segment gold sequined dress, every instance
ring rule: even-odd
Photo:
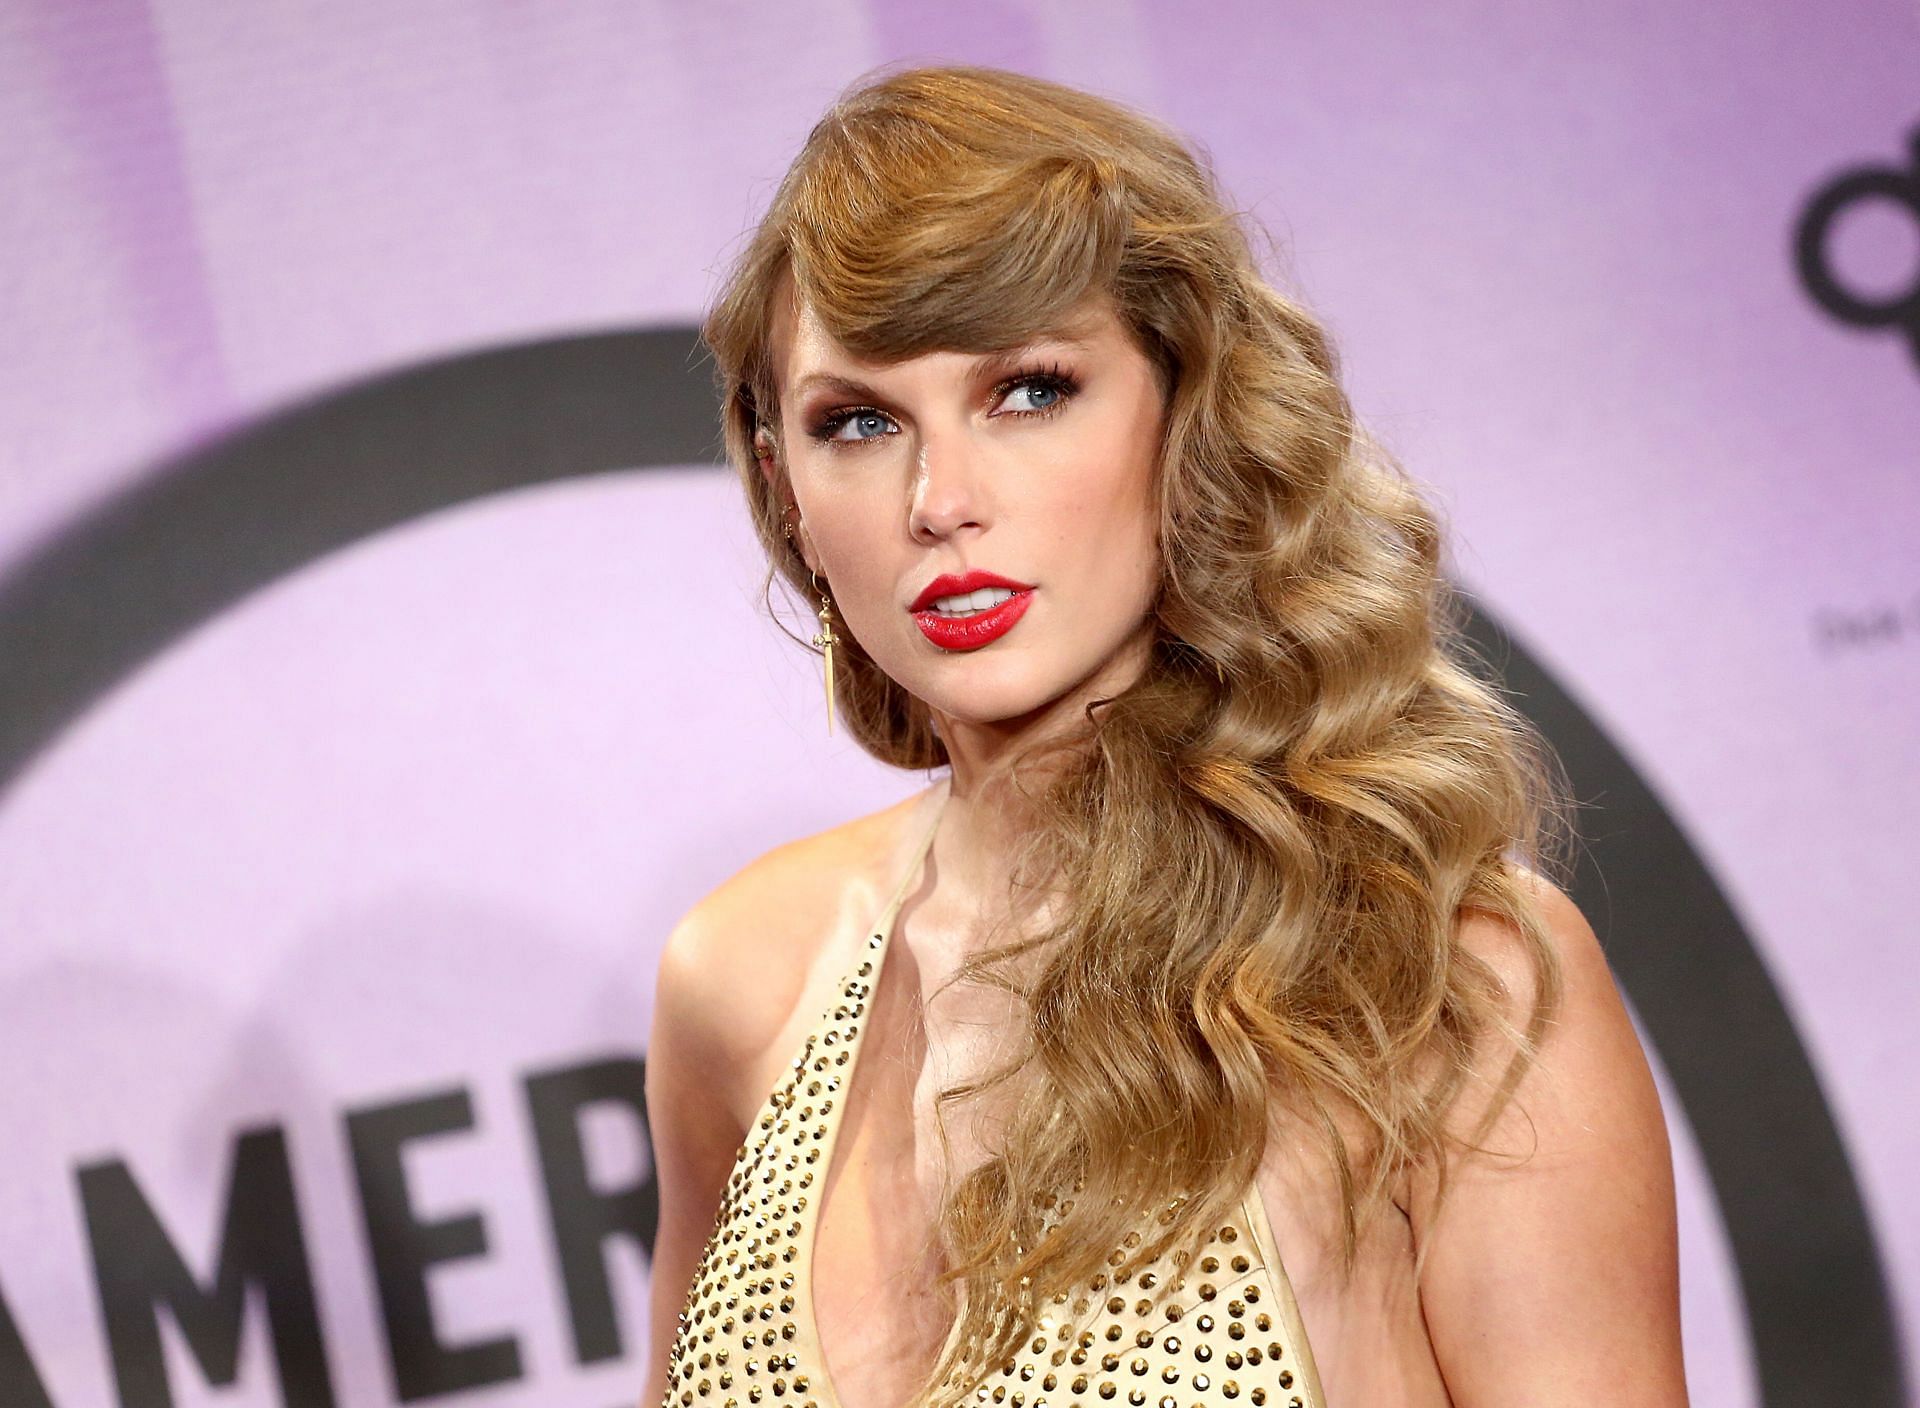
[[[909,868],[869,932],[854,968],[841,980],[835,1001],[805,1038],[784,1080],[769,1094],[737,1156],[716,1222],[690,1286],[670,1353],[663,1408],[843,1408],[833,1393],[814,1318],[810,1273],[820,1199],[864,1033],[866,1016],[901,903],[931,844],[948,783]],[[1005,1408],[1325,1408],[1297,1305],[1257,1190],[1249,1190],[1238,1210],[1184,1266],[1156,1262],[1123,1283],[1100,1278],[1040,1319],[1033,1335],[972,1394],[979,1404]]]

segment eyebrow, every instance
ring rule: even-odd
[[[1063,330],[1040,335],[1014,348],[982,354],[974,359],[973,373],[977,376],[993,368],[1013,364],[1043,345],[1056,345],[1083,350],[1095,341],[1093,332],[1079,333]],[[816,387],[840,395],[880,399],[880,393],[866,382],[832,373],[817,370],[802,376],[794,385],[791,394],[796,401]]]

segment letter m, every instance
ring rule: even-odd
[[[199,1285],[126,1166],[119,1158],[81,1166],[78,1179],[110,1354],[122,1408],[173,1408],[156,1313],[165,1304],[210,1385],[231,1385],[236,1377],[247,1286],[254,1285],[262,1292],[284,1403],[290,1408],[333,1408],[334,1400],[283,1130],[270,1126],[243,1131],[236,1139],[212,1287]]]

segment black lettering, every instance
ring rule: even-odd
[[[650,1259],[658,1220],[658,1185],[652,1162],[644,1091],[645,1061],[636,1057],[615,1057],[529,1076],[525,1088],[544,1181],[554,1243],[570,1311],[576,1356],[581,1365],[620,1356],[623,1351],[604,1245],[611,1237],[631,1238]],[[611,1102],[631,1113],[641,1147],[648,1152],[644,1176],[621,1188],[596,1189],[590,1185],[578,1114],[589,1105]]]
[[[456,1089],[438,1095],[347,1113],[345,1125],[361,1197],[364,1226],[381,1302],[396,1394],[403,1402],[517,1379],[523,1374],[517,1341],[510,1335],[461,1346],[444,1345],[435,1326],[425,1272],[437,1263],[487,1254],[484,1224],[477,1211],[436,1222],[422,1222],[414,1214],[401,1155],[406,1142],[474,1127],[468,1092]]]
[[[1804,287],[1827,313],[1845,324],[1862,327],[1898,326],[1904,329],[1914,356],[1920,359],[1920,278],[1882,298],[1848,289],[1827,257],[1832,228],[1851,206],[1877,200],[1895,205],[1920,225],[1920,127],[1909,134],[1910,166],[1861,166],[1843,172],[1814,195],[1802,213],[1794,238],[1794,259]]]
[[[123,1162],[114,1158],[82,1167],[77,1176],[121,1408],[172,1408],[155,1308],[165,1303],[211,1386],[235,1382],[247,1283],[262,1287],[284,1402],[291,1408],[332,1408],[334,1399],[283,1130],[272,1126],[243,1131],[235,1142],[213,1287],[205,1290],[196,1281]]]
[[[3,1292],[0,1292],[0,1403],[10,1408],[53,1408],[53,1404],[12,1316]]]

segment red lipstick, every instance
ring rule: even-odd
[[[941,648],[958,651],[977,649],[1007,633],[1028,609],[1035,587],[977,568],[960,575],[944,574],[927,583],[909,608],[917,626],[930,641]],[[1014,594],[994,607],[966,617],[945,616],[933,609],[933,602],[942,597],[974,591],[986,586],[1010,589]]]

